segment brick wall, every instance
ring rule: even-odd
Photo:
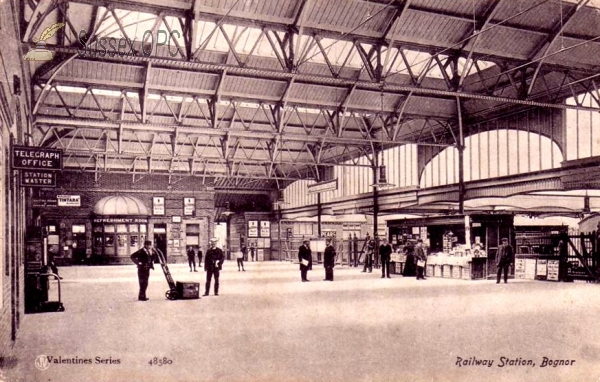
[[[24,106],[27,102],[26,93],[29,89],[28,80],[23,74],[20,45],[19,17],[14,17],[13,9],[19,9],[19,1],[5,1],[0,3],[0,32],[3,36],[2,57],[0,61],[0,207],[0,283],[2,287],[2,304],[0,308],[0,369],[12,366],[11,350],[18,332],[19,323],[24,314],[24,270],[23,263],[25,214],[24,193],[14,181],[10,164],[10,143],[22,145],[27,123],[26,110]],[[20,90],[23,94],[16,94],[14,85],[21,82]]]
[[[154,227],[164,225],[166,229],[166,246],[168,263],[186,262],[185,250],[187,237],[186,228],[189,223],[200,226],[199,245],[205,250],[209,239],[213,234],[214,208],[214,192],[206,189],[202,184],[201,178],[193,177],[182,178],[170,184],[166,176],[136,176],[121,174],[103,174],[97,181],[92,174],[64,171],[58,178],[59,187],[53,190],[36,190],[36,200],[56,201],[57,195],[79,195],[81,202],[81,207],[61,207],[49,205],[34,208],[34,215],[39,215],[43,226],[51,222],[58,226],[60,241],[58,246],[59,254],[56,261],[64,265],[70,265],[73,259],[71,228],[73,224],[86,224],[86,248],[91,252],[93,242],[92,231],[92,218],[95,204],[102,198],[108,196],[131,196],[141,201],[148,210],[149,216],[147,236],[151,241],[155,236]],[[164,197],[164,215],[153,215],[153,197]],[[184,198],[195,198],[195,203],[192,216],[184,214]],[[174,222],[174,217],[182,219]]]

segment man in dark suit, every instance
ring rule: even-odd
[[[387,238],[384,238],[382,243],[379,249],[379,253],[381,261],[382,267],[382,274],[381,278],[391,278],[389,273],[390,259],[392,251],[392,247],[389,243]]]
[[[298,256],[299,261],[300,265],[301,276],[302,282],[308,282],[307,275],[308,270],[312,270],[312,256],[310,246],[309,247],[310,241],[307,239],[303,240],[303,245],[299,247]]]
[[[324,259],[325,277],[324,281],[334,281],[333,268],[334,270],[336,253],[335,249],[332,244],[332,239],[329,238],[325,240],[327,245],[324,254]]]
[[[192,246],[188,246],[187,253],[188,259],[188,263],[190,268],[190,272],[197,272],[196,267],[195,257],[196,255],[194,250]],[[193,270],[192,268],[193,265]]]
[[[501,275],[502,271],[504,271],[504,283],[508,283],[507,282],[509,267],[514,261],[514,254],[512,246],[508,242],[508,238],[502,238],[502,243],[498,250],[496,258],[496,263],[498,268],[497,275],[497,283],[500,283]]]
[[[207,273],[206,280],[204,297],[209,295],[211,280],[214,275],[215,282],[214,285],[214,295],[218,297],[219,286],[219,282],[220,270],[222,269],[222,265],[224,261],[224,255],[222,250],[216,246],[218,239],[213,237],[210,241],[210,248],[207,250],[205,258],[204,268]]]
[[[152,241],[144,241],[144,247],[137,251],[133,253],[130,257],[133,262],[137,265],[138,271],[139,290],[138,299],[140,301],[147,301],[146,292],[148,286],[148,282],[150,273],[150,269],[154,269],[153,264],[156,255],[152,246]]]

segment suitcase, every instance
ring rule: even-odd
[[[176,288],[178,293],[179,299],[199,299],[199,283],[191,282],[176,282]]]

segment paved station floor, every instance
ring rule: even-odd
[[[472,281],[432,278],[422,281],[395,275],[390,279],[380,279],[379,270],[362,274],[358,268],[335,267],[335,282],[325,282],[323,269],[318,264],[309,275],[311,282],[301,283],[297,264],[282,262],[246,263],[246,272],[238,272],[234,262],[229,261],[222,270],[220,295],[191,300],[165,300],[167,284],[159,266],[151,275],[147,302],[137,302],[137,282],[135,266],[65,267],[60,269],[65,312],[24,315],[11,363],[5,361],[0,379],[11,382],[54,381],[62,382],[185,381],[591,381],[600,381],[600,285],[595,284],[510,280],[508,284],[497,284],[493,281]],[[203,290],[205,272],[190,273],[187,265],[169,265],[175,281],[200,281]],[[38,358],[52,359],[46,369],[35,367]],[[50,294],[57,292],[54,284]]]

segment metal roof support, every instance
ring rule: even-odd
[[[146,123],[147,121],[148,98],[148,89],[150,80],[151,62],[147,62],[145,73],[144,86],[141,92],[140,97],[140,102],[142,118],[142,123]]]
[[[236,137],[252,139],[272,139],[279,134],[275,132],[232,129],[232,130],[222,128],[216,129],[203,127],[191,126],[167,125],[134,123],[122,121],[123,128],[131,131],[152,132],[164,132],[168,133],[172,132],[174,128],[179,127],[181,132],[194,135],[201,135],[215,137],[221,137],[227,134]],[[350,138],[330,136],[322,136],[311,134],[308,130],[306,134],[297,134],[287,133],[283,134],[284,141],[297,142],[319,142],[323,141],[330,144],[356,146],[364,146],[369,140],[369,133],[372,129],[364,126],[361,130],[365,138]],[[66,118],[52,117],[37,117],[35,123],[40,124],[56,125],[76,127],[84,125],[87,128],[95,129],[118,128],[119,123],[96,120],[82,120]],[[435,144],[422,141],[421,145],[427,145],[445,147],[451,146],[446,144]],[[393,143],[399,144],[408,143],[417,143],[413,141],[394,141]],[[364,122],[364,118],[362,115],[359,120]]]
[[[464,176],[464,151],[465,147],[463,122],[462,115],[462,108],[461,101],[459,97],[456,98],[457,110],[457,117],[459,129],[459,141],[457,145],[458,154],[459,190],[459,200],[458,202],[459,214],[464,214],[465,189]]]
[[[544,63],[544,58],[554,44],[564,31],[568,24],[574,18],[575,14],[587,4],[590,0],[578,0],[580,1],[565,14],[561,14],[560,22],[557,23],[550,34],[538,45],[530,56],[532,60],[539,59],[533,75],[530,81],[529,86],[526,92],[526,97],[531,95],[542,66]],[[565,4],[561,4],[561,13],[562,11],[562,7]]]
[[[477,60],[471,60],[478,40],[481,35],[483,30],[487,28],[496,12],[505,0],[497,0],[491,4],[485,12],[482,22],[477,20],[471,32],[461,38],[464,42],[460,49],[462,52],[470,45],[469,53],[465,60],[465,64],[461,73],[459,81],[456,90],[462,90],[464,81],[470,71],[471,62],[475,63]],[[471,38],[468,36],[474,36]]]

